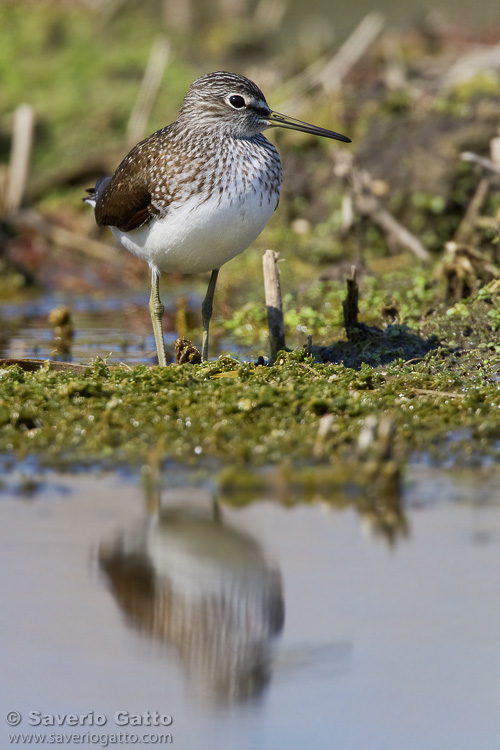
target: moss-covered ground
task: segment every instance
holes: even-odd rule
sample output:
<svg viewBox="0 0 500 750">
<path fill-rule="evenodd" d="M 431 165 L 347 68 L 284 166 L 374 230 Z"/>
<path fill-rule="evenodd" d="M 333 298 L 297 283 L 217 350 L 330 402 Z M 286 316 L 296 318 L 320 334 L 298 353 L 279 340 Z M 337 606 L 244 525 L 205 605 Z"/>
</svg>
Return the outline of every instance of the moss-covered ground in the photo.
<svg viewBox="0 0 500 750">
<path fill-rule="evenodd" d="M 329 346 L 312 346 L 311 355 L 303 348 L 281 353 L 273 366 L 242 362 L 226 356 L 205 364 L 158 367 L 108 367 L 103 360 L 70 369 L 55 370 L 50 363 L 32 372 L 18 365 L 4 366 L 0 373 L 0 450 L 19 458 L 34 453 L 45 463 L 62 466 L 77 463 L 116 465 L 122 463 L 173 462 L 217 468 L 286 465 L 296 468 L 326 465 L 338 468 L 352 457 L 402 463 L 412 454 L 423 453 L 442 461 L 454 456 L 471 461 L 497 454 L 500 434 L 500 346 L 494 341 L 498 302 L 493 284 L 474 299 L 423 318 L 420 331 L 395 322 L 384 327 L 367 327 L 349 340 L 340 337 Z M 379 439 L 376 431 L 388 424 L 390 435 Z"/>
<path fill-rule="evenodd" d="M 279 465 L 288 473 L 340 470 L 369 479 L 384 472 L 393 477 L 410 455 L 421 452 L 437 459 L 479 460 L 497 454 L 499 433 L 500 306 L 498 284 L 500 196 L 497 177 L 460 157 L 464 150 L 489 158 L 498 132 L 500 78 L 495 71 L 480 71 L 459 79 L 456 65 L 479 42 L 497 42 L 498 30 L 490 29 L 485 39 L 463 30 L 401 33 L 394 47 L 394 30 L 386 28 L 337 88 L 327 93 L 317 85 L 302 86 L 300 74 L 318 60 L 331 58 L 335 50 L 327 34 L 314 49 L 305 43 L 299 24 L 263 38 L 262 25 L 247 17 L 225 23 L 203 3 L 195 6 L 202 22 L 183 30 L 158 14 L 161 4 L 129 1 L 108 17 L 84 4 L 8 2 L 0 6 L 0 75 L 2 79 L 0 130 L 0 171 L 5 172 L 11 149 L 12 113 L 21 102 L 33 105 L 36 125 L 25 205 L 36 210 L 52 227 L 68 229 L 81 243 L 58 244 L 53 234 L 38 236 L 31 227 L 4 215 L 0 226 L 0 294 L 15 300 L 29 283 L 41 292 L 68 289 L 85 294 L 147 287 L 147 271 L 133 257 L 111 251 L 98 261 L 85 253 L 85 238 L 109 243 L 109 231 L 99 231 L 81 197 L 86 186 L 117 165 L 126 152 L 127 125 L 156 33 L 168 31 L 172 53 L 146 127 L 150 132 L 172 120 L 191 81 L 199 74 L 221 68 L 247 73 L 263 86 L 272 107 L 296 98 L 290 114 L 348 134 L 353 142 L 348 148 L 286 132 L 272 133 L 284 163 L 284 181 L 279 210 L 252 248 L 222 270 L 212 340 L 222 330 L 259 355 L 267 351 L 266 312 L 262 301 L 261 254 L 268 246 L 281 253 L 287 344 L 292 348 L 269 367 L 223 357 L 204 365 L 110 367 L 103 361 L 71 369 L 2 364 L 0 372 L 0 452 L 15 459 L 31 455 L 57 466 L 179 463 L 236 472 L 228 482 L 237 480 L 243 469 Z M 352 154 L 355 169 L 367 170 L 372 195 L 428 250 L 430 262 L 425 270 L 371 219 L 346 204 L 352 185 L 338 170 L 346 153 Z M 347 339 L 343 327 L 344 279 L 352 262 L 358 267 L 360 320 L 365 325 Z M 489 181 L 474 215 L 469 209 L 487 175 Z M 388 74 L 394 63 L 403 77 L 397 86 Z"/>
</svg>

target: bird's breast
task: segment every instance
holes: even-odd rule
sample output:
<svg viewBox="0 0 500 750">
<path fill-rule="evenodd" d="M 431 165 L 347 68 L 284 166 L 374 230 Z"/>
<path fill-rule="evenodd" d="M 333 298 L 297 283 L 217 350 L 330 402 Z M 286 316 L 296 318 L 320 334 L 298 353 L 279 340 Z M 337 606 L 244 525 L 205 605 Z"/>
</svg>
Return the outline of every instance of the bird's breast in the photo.
<svg viewBox="0 0 500 750">
<path fill-rule="evenodd" d="M 161 272 L 195 273 L 209 271 L 219 267 L 247 248 L 263 230 L 278 203 L 281 183 L 281 169 L 279 162 L 264 169 L 252 163 L 241 163 L 236 170 L 230 163 L 219 172 L 219 178 L 207 177 L 199 189 L 186 183 L 183 190 L 170 204 L 163 217 L 152 219 L 148 224 L 129 232 L 124 232 L 112 227 L 113 233 L 127 249 Z"/>
</svg>

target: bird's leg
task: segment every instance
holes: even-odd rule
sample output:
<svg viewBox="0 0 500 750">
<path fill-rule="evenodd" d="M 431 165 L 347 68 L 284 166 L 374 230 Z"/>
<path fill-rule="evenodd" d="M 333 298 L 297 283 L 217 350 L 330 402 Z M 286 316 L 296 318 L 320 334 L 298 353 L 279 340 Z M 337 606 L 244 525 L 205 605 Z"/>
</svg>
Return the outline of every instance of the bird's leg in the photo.
<svg viewBox="0 0 500 750">
<path fill-rule="evenodd" d="M 202 304 L 203 337 L 202 340 L 202 361 L 207 361 L 208 357 L 209 331 L 210 320 L 211 320 L 213 309 L 213 303 L 215 288 L 218 276 L 219 269 L 214 269 L 212 272 L 206 295 Z"/>
<path fill-rule="evenodd" d="M 152 269 L 151 286 L 151 293 L 149 305 L 157 352 L 159 366 L 167 366 L 164 344 L 162 325 L 162 318 L 164 311 L 164 306 L 160 300 L 159 291 L 159 274 L 156 270 Z"/>
</svg>

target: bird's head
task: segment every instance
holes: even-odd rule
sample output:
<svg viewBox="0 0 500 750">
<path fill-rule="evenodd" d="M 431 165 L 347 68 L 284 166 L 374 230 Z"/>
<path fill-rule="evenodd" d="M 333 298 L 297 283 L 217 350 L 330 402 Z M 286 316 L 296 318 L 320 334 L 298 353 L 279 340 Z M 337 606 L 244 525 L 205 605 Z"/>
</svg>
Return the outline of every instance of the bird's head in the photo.
<svg viewBox="0 0 500 750">
<path fill-rule="evenodd" d="M 178 120 L 199 127 L 209 129 L 215 128 L 227 135 L 237 138 L 249 138 L 269 128 L 282 128 L 291 129 L 346 142 L 350 142 L 349 138 L 336 132 L 303 122 L 271 110 L 262 92 L 257 85 L 244 76 L 226 72 L 215 72 L 203 76 L 194 81 L 185 97 Z"/>
</svg>

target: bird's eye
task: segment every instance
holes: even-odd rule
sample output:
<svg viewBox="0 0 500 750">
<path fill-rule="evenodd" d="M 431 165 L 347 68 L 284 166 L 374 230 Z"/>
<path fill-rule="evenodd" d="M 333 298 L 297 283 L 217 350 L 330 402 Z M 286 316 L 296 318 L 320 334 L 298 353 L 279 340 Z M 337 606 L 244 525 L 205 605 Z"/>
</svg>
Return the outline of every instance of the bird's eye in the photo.
<svg viewBox="0 0 500 750">
<path fill-rule="evenodd" d="M 237 109 L 239 109 L 245 107 L 246 103 L 243 97 L 239 95 L 233 95 L 229 97 L 229 102 L 231 106 Z"/>
</svg>

